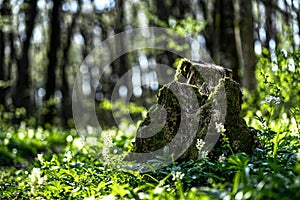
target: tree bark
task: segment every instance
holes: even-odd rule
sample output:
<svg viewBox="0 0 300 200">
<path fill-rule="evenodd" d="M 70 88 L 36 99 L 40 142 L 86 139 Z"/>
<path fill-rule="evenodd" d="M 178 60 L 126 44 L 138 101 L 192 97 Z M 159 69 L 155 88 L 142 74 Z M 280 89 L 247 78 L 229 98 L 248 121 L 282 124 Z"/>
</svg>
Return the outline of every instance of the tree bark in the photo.
<svg viewBox="0 0 300 200">
<path fill-rule="evenodd" d="M 235 37 L 234 30 L 234 14 L 233 1 L 231 0 L 216 0 L 220 6 L 216 7 L 219 9 L 215 12 L 219 13 L 220 18 L 216 18 L 215 21 L 220 20 L 220 23 L 216 23 L 216 26 L 220 26 L 217 29 L 217 35 L 220 39 L 219 42 L 220 50 L 220 63 L 216 64 L 220 64 L 226 68 L 231 68 L 233 72 L 233 79 L 238 82 L 240 82 L 239 69 L 238 57 L 237 53 Z"/>
<path fill-rule="evenodd" d="M 68 119 L 70 119 L 72 115 L 72 111 L 71 102 L 70 95 L 71 97 L 69 85 L 67 78 L 67 74 L 66 69 L 69 63 L 69 52 L 71 45 L 72 39 L 73 33 L 74 35 L 74 30 L 76 26 L 77 20 L 81 12 L 80 13 L 81 5 L 79 0 L 78 2 L 80 6 L 80 7 L 76 14 L 73 15 L 72 21 L 70 26 L 68 29 L 68 33 L 66 42 L 65 46 L 63 50 L 63 58 L 61 67 L 62 73 L 61 71 L 62 86 L 61 84 L 62 99 L 62 103 L 61 116 L 62 126 L 67 126 Z"/>
<path fill-rule="evenodd" d="M 9 42 L 11 32 L 10 34 L 6 33 L 1 29 L 6 27 L 3 26 L 9 26 L 10 29 L 11 27 L 11 18 L 12 18 L 10 1 L 8 0 L 4 0 L 0 11 L 0 15 L 1 17 L 4 21 L 5 22 L 0 29 L 0 81 L 1 81 L 5 82 L 10 80 L 10 62 L 13 61 L 9 59 L 6 65 L 5 61 L 6 57 L 5 52 L 5 48 L 7 44 L 7 42 Z M 4 105 L 6 108 L 6 104 L 5 97 L 6 99 L 6 94 L 11 85 L 3 85 L 5 86 L 0 86 L 0 105 Z M 12 51 L 14 51 L 14 49 L 10 49 L 12 54 Z"/>
<path fill-rule="evenodd" d="M 231 79 L 231 70 L 227 69 L 211 64 L 200 64 L 184 59 L 178 66 L 175 80 L 163 86 L 157 96 L 157 104 L 149 110 L 147 116 L 139 126 L 133 146 L 133 152 L 140 153 L 149 153 L 152 155 L 142 157 L 138 162 L 143 162 L 148 161 L 143 159 L 155 159 L 160 156 L 166 156 L 172 161 L 171 154 L 184 147 L 185 151 L 178 155 L 178 158 L 184 160 L 195 160 L 202 157 L 197 146 L 197 140 L 206 140 L 207 148 L 217 146 L 210 154 L 213 158 L 217 158 L 222 152 L 222 144 L 220 141 L 223 137 L 217 129 L 216 123 L 223 123 L 226 130 L 223 131 L 228 139 L 233 151 L 251 153 L 253 142 L 253 136 L 241 115 L 242 94 L 238 83 Z M 166 146 L 170 151 L 167 155 L 162 151 Z M 132 157 L 127 157 L 127 161 L 131 161 Z M 197 99 L 195 103 L 193 97 Z"/>
<path fill-rule="evenodd" d="M 256 65 L 256 58 L 254 50 L 254 25 L 252 9 L 252 1 L 239 1 L 240 5 L 240 14 L 241 18 L 240 25 L 240 29 L 242 45 L 243 59 L 243 75 L 242 86 L 248 89 L 248 90 L 252 90 L 256 89 L 255 67 Z"/>
<path fill-rule="evenodd" d="M 234 13 L 233 0 L 216 0 L 213 4 L 213 10 L 210 10 L 209 5 L 207 5 L 206 10 L 206 19 L 208 24 L 204 32 L 204 37 L 205 35 L 207 47 L 210 52 L 213 59 L 216 64 L 224 66 L 224 67 L 232 69 L 233 73 L 233 80 L 240 82 L 239 69 L 239 65 L 234 28 Z"/>
<path fill-rule="evenodd" d="M 266 40 L 264 44 L 265 47 L 269 50 L 270 50 L 270 43 L 271 39 L 274 39 L 275 41 L 275 31 L 273 25 L 273 19 L 274 10 L 272 5 L 272 1 L 263 1 L 263 2 L 265 6 L 265 16 L 266 14 L 265 22 Z"/>
<path fill-rule="evenodd" d="M 13 101 L 13 103 L 17 108 L 22 107 L 26 108 L 27 114 L 31 113 L 32 103 L 30 97 L 30 85 L 29 68 L 30 64 L 29 53 L 29 49 L 31 45 L 31 40 L 33 32 L 35 21 L 37 14 L 37 1 L 33 0 L 25 0 L 23 4 L 24 4 L 25 12 L 25 24 L 26 28 L 25 30 L 26 36 L 24 41 L 22 44 L 22 50 L 20 58 L 17 58 L 17 77 L 16 82 L 14 86 L 12 97 Z M 20 119 L 16 119 L 16 123 L 20 122 Z"/>
<path fill-rule="evenodd" d="M 5 57 L 4 51 L 5 49 L 5 42 L 4 33 L 1 27 L 0 32 L 0 84 L 3 81 L 5 81 L 4 61 Z M 0 105 L 4 105 L 5 103 L 5 94 L 4 87 L 0 85 Z M 0 12 L 1 14 L 1 19 L 4 15 L 4 8 L 2 7 Z"/>
<path fill-rule="evenodd" d="M 50 44 L 50 48 L 48 54 L 48 62 L 46 82 L 46 94 L 45 96 L 46 104 L 49 104 L 47 108 L 47 112 L 45 113 L 44 120 L 45 123 L 51 123 L 55 114 L 55 106 L 53 102 L 50 100 L 53 100 L 55 94 L 56 84 L 56 76 L 55 74 L 57 66 L 58 61 L 58 57 L 57 57 L 59 49 L 60 43 L 60 23 L 59 19 L 60 15 L 60 11 L 61 1 L 59 0 L 53 0 L 53 7 L 52 12 L 50 17 L 51 21 L 51 27 Z"/>
</svg>

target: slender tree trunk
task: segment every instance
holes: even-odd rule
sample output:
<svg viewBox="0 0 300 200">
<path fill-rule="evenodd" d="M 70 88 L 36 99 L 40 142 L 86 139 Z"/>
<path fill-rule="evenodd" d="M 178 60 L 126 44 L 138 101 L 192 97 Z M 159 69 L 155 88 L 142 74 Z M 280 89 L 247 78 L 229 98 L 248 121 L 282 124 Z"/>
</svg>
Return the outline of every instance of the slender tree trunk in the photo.
<svg viewBox="0 0 300 200">
<path fill-rule="evenodd" d="M 30 42 L 32 37 L 35 21 L 37 14 L 37 1 L 33 0 L 25 0 L 23 4 L 24 4 L 25 12 L 25 30 L 26 36 L 24 41 L 22 44 L 22 48 L 21 57 L 17 59 L 17 77 L 16 82 L 14 86 L 12 97 L 13 101 L 13 103 L 17 108 L 21 107 L 25 107 L 28 115 L 29 112 L 30 114 L 32 109 L 30 95 L 30 87 L 29 68 L 30 64 L 29 53 L 29 49 L 31 44 Z M 20 120 L 19 119 L 15 121 L 17 124 Z"/>
<path fill-rule="evenodd" d="M 2 81 L 4 82 L 9 80 L 7 76 L 7 66 L 5 63 L 5 57 L 6 57 L 5 53 L 6 41 L 9 35 L 5 33 L 2 29 L 2 26 L 4 29 L 4 26 L 10 26 L 10 24 L 5 23 L 1 26 L 0 31 L 0 82 Z M 9 21 L 10 21 L 9 18 L 11 18 L 11 8 L 10 1 L 8 0 L 4 0 L 2 3 L 2 5 L 0 11 L 0 15 L 4 22 Z M 5 107 L 5 101 L 6 93 L 8 90 L 9 86 L 0 86 L 0 105 L 4 105 Z"/>
<path fill-rule="evenodd" d="M 116 34 L 124 31 L 125 26 L 124 25 L 124 0 L 118 0 L 117 2 L 117 6 L 116 11 L 117 17 L 115 21 L 115 23 L 114 30 Z M 121 76 L 127 72 L 128 64 L 126 55 L 122 55 L 115 61 L 115 65 L 113 71 L 113 73 L 115 73 Z M 123 41 L 121 40 L 119 45 L 121 45 L 121 48 L 119 49 L 123 49 L 124 47 Z"/>
<path fill-rule="evenodd" d="M 217 44 L 219 43 L 219 39 L 215 33 L 220 31 L 216 31 L 219 26 L 220 20 L 219 12 L 215 12 L 219 10 L 218 7 L 221 5 L 218 5 L 219 1 L 218 2 L 212 1 L 206 1 L 208 2 L 201 1 L 202 3 L 204 18 L 207 24 L 207 25 L 204 30 L 204 35 L 206 42 L 206 47 L 215 63 L 219 63 L 220 61 L 218 54 L 219 56 L 219 50 Z"/>
<path fill-rule="evenodd" d="M 215 15 L 215 29 L 217 39 L 216 42 L 217 42 L 216 46 L 219 46 L 215 49 L 218 51 L 217 53 L 220 60 L 215 62 L 227 68 L 231 68 L 233 72 L 233 79 L 240 82 L 239 71 L 239 66 L 237 50 L 236 45 L 236 41 L 234 29 L 234 13 L 233 0 L 216 0 Z M 211 38 L 215 40 L 216 38 Z"/>
<path fill-rule="evenodd" d="M 270 43 L 271 39 L 274 39 L 275 41 L 275 35 L 274 37 L 275 32 L 274 30 L 272 16 L 274 12 L 273 9 L 272 5 L 272 1 L 264 1 L 265 9 L 265 16 L 266 14 L 265 22 L 266 40 L 264 44 L 265 47 L 269 50 L 270 50 Z"/>
<path fill-rule="evenodd" d="M 59 19 L 60 15 L 60 11 L 61 1 L 59 0 L 53 0 L 53 7 L 52 12 L 50 18 L 51 22 L 51 26 L 50 28 L 51 32 L 50 39 L 50 48 L 48 54 L 48 62 L 46 82 L 46 94 L 45 99 L 48 105 L 46 114 L 45 114 L 44 118 L 44 122 L 47 123 L 51 123 L 55 115 L 55 106 L 53 102 L 52 101 L 54 97 L 55 93 L 56 85 L 56 76 L 55 74 L 57 66 L 58 60 L 58 52 L 60 44 L 60 23 Z"/>
<path fill-rule="evenodd" d="M 240 29 L 242 45 L 243 59 L 243 76 L 242 85 L 249 90 L 253 90 L 256 89 L 255 67 L 256 65 L 256 58 L 254 50 L 254 26 L 252 8 L 252 1 L 239 1 L 240 5 L 240 14 L 241 18 L 240 25 Z"/>
<path fill-rule="evenodd" d="M 13 32 L 10 32 L 9 35 L 9 40 L 10 52 L 8 65 L 7 74 L 6 73 L 7 77 L 7 80 L 11 80 L 11 78 L 12 68 L 15 63 L 16 59 L 16 50 L 14 44 L 14 39 L 15 37 Z"/>
<path fill-rule="evenodd" d="M 68 33 L 66 42 L 65 46 L 63 50 L 63 58 L 61 68 L 62 72 L 61 74 L 62 84 L 61 88 L 62 96 L 62 101 L 61 118 L 63 127 L 67 126 L 68 119 L 70 119 L 72 115 L 72 111 L 71 102 L 70 95 L 71 97 L 69 85 L 67 78 L 67 74 L 66 69 L 69 63 L 69 52 L 71 45 L 72 39 L 74 32 L 75 26 L 76 28 L 77 19 L 81 12 L 80 13 L 80 9 L 76 14 L 73 15 L 72 22 L 69 28 L 68 29 Z M 78 1 L 78 2 L 80 6 L 80 1 Z M 81 10 L 81 5 L 80 8 Z"/>
<path fill-rule="evenodd" d="M 3 81 L 5 81 L 5 76 L 4 65 L 5 53 L 4 55 L 5 44 L 4 33 L 0 28 L 0 83 Z M 4 105 L 5 103 L 5 88 L 0 84 L 0 105 Z M 2 15 L 2 9 L 1 11 L 1 17 Z"/>
</svg>

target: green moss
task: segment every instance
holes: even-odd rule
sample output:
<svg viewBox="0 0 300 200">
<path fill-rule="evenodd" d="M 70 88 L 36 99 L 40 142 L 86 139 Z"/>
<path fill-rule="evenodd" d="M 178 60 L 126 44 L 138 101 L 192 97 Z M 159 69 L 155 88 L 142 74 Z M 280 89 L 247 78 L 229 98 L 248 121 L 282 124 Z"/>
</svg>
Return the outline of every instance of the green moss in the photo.
<svg viewBox="0 0 300 200">
<path fill-rule="evenodd" d="M 144 121 L 142 122 L 138 131 L 134 148 L 136 152 L 152 152 L 162 148 L 168 144 L 174 137 L 177 133 L 181 122 L 182 112 L 187 112 L 180 109 L 188 109 L 185 105 L 180 106 L 178 98 L 190 98 L 192 94 L 190 94 L 191 90 L 187 90 L 187 88 L 192 89 L 193 94 L 196 95 L 198 103 L 199 109 L 192 112 L 193 113 L 200 117 L 197 134 L 188 150 L 179 158 L 184 160 L 193 159 L 197 159 L 199 155 L 196 146 L 197 139 L 202 139 L 206 136 L 213 112 L 212 105 L 213 101 L 216 99 L 224 98 L 225 96 L 216 96 L 224 94 L 220 91 L 225 88 L 226 96 L 226 111 L 225 123 L 226 135 L 229 139 L 234 151 L 250 152 L 251 148 L 252 136 L 249 129 L 240 114 L 242 99 L 242 95 L 238 84 L 230 78 L 220 78 L 218 84 L 211 93 L 206 93 L 202 92 L 202 87 L 205 83 L 203 78 L 197 69 L 197 67 L 204 67 L 201 65 L 197 65 L 185 59 L 181 59 L 178 64 L 176 76 L 174 81 L 162 87 L 159 91 L 157 98 L 157 102 L 165 109 L 166 115 L 166 119 L 162 119 L 160 117 L 161 107 L 155 106 L 151 109 L 150 109 Z M 147 134 L 147 130 L 156 134 L 150 137 L 139 137 L 143 134 Z M 177 91 L 185 91 L 182 93 L 178 92 L 174 94 L 171 89 L 172 87 L 180 90 Z M 219 69 L 214 68 L 210 73 L 214 73 Z M 189 137 L 189 130 L 186 130 L 187 132 L 185 137 Z M 220 73 L 224 73 L 227 71 L 222 69 L 221 68 Z M 220 142 L 217 143 L 217 148 L 221 146 Z M 165 124 L 161 127 L 161 123 L 165 120 Z M 184 137 L 181 141 L 187 141 Z M 219 77 L 226 77 L 225 73 L 224 75 Z M 151 122 L 151 117 L 155 118 Z M 206 66 L 206 70 L 210 66 Z"/>
<path fill-rule="evenodd" d="M 203 78 L 197 69 L 197 66 L 190 62 L 189 60 L 185 59 L 181 59 L 178 64 L 176 74 L 174 79 L 180 82 L 187 82 L 192 85 L 197 86 L 201 85 L 205 82 Z"/>
</svg>

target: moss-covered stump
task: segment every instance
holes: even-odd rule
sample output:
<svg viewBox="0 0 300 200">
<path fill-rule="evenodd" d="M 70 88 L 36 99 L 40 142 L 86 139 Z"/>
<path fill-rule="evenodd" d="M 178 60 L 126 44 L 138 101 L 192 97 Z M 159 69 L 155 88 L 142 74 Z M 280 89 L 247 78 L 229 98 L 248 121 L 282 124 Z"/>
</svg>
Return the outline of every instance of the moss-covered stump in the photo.
<svg viewBox="0 0 300 200">
<path fill-rule="evenodd" d="M 185 59 L 183 59 L 179 64 L 177 68 L 177 74 L 172 82 L 163 86 L 157 95 L 158 103 L 149 110 L 147 116 L 140 125 L 137 131 L 135 141 L 133 144 L 133 152 L 140 153 L 148 153 L 153 152 L 153 159 L 157 154 L 158 150 L 167 147 L 169 153 L 180 154 L 179 158 L 184 160 L 193 159 L 197 159 L 202 156 L 198 144 L 201 139 L 208 143 L 202 150 L 210 150 L 221 147 L 220 138 L 222 137 L 216 128 L 215 121 L 220 122 L 224 121 L 225 134 L 229 141 L 233 151 L 240 151 L 250 153 L 252 146 L 253 137 L 243 118 L 240 115 L 242 100 L 242 94 L 238 83 L 232 80 L 230 70 L 215 65 L 195 63 Z M 214 149 L 211 154 L 218 154 Z M 186 151 L 180 152 L 183 148 Z"/>
</svg>

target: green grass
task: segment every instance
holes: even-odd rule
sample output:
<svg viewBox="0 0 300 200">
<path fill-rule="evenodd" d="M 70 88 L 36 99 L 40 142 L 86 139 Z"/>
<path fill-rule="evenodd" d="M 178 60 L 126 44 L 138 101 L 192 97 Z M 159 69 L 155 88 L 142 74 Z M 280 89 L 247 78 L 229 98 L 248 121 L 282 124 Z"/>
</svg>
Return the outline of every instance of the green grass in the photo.
<svg viewBox="0 0 300 200">
<path fill-rule="evenodd" d="M 8 131 L 1 129 L 0 135 L 1 139 L 0 148 L 1 152 L 0 191 L 0 199 L 235 199 L 295 199 L 300 198 L 300 157 L 296 155 L 299 148 L 299 137 L 288 137 L 290 146 L 279 145 L 275 159 L 271 148 L 267 149 L 268 145 L 253 150 L 253 154 L 249 155 L 242 153 L 231 155 L 230 151 L 219 159 L 206 158 L 195 161 L 183 162 L 179 163 L 175 162 L 171 165 L 155 171 L 143 174 L 131 171 L 121 171 L 114 169 L 112 160 L 109 165 L 100 159 L 95 148 L 87 143 L 82 146 L 83 138 L 77 136 L 75 130 L 61 131 L 57 129 L 46 130 L 41 128 L 34 129 L 26 127 L 24 123 L 22 127 L 16 128 L 10 127 Z M 120 137 L 116 136 L 123 130 L 113 129 L 109 132 L 115 134 L 112 138 L 114 144 L 120 143 Z M 130 134 L 127 139 L 131 139 Z M 122 140 L 127 140 L 123 136 Z M 286 147 L 290 149 L 281 149 Z"/>
</svg>

